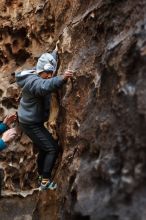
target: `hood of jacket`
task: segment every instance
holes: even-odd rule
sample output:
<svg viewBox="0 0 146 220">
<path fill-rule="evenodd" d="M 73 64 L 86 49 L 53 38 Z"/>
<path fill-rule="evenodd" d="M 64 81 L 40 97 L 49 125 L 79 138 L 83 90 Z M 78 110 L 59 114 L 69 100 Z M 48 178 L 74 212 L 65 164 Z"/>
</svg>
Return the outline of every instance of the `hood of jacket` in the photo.
<svg viewBox="0 0 146 220">
<path fill-rule="evenodd" d="M 18 85 L 19 85 L 22 89 L 25 84 L 28 77 L 32 75 L 32 76 L 36 75 L 37 76 L 36 70 L 24 70 L 24 71 L 16 73 L 15 74 L 16 80 Z"/>
</svg>

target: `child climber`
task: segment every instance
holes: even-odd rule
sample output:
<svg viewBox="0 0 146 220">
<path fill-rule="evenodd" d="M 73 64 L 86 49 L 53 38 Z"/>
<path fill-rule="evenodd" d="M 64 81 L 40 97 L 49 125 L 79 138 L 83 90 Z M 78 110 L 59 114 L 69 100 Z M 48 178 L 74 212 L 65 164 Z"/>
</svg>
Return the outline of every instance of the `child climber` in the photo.
<svg viewBox="0 0 146 220">
<path fill-rule="evenodd" d="M 55 50 L 51 53 L 46 53 L 42 54 L 37 63 L 35 70 L 26 70 L 16 74 L 16 81 L 22 89 L 22 96 L 18 110 L 18 117 L 20 125 L 22 129 L 30 138 L 37 147 L 39 151 L 37 160 L 38 170 L 39 175 L 42 177 L 40 188 L 40 190 L 54 189 L 58 186 L 51 180 L 51 175 L 53 167 L 57 158 L 58 152 L 58 145 L 57 141 L 53 139 L 52 135 L 49 132 L 45 127 L 44 124 L 48 119 L 50 108 L 50 97 L 51 93 L 59 89 L 65 84 L 70 77 L 71 79 L 73 75 L 72 71 L 65 71 L 64 75 L 53 77 L 53 75 L 57 68 L 57 50 Z"/>
</svg>

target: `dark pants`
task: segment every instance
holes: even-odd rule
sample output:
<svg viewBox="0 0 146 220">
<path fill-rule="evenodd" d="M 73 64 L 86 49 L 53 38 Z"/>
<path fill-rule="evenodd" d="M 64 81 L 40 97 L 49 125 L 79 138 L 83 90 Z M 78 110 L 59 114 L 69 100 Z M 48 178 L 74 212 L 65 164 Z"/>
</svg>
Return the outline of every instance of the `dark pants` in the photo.
<svg viewBox="0 0 146 220">
<path fill-rule="evenodd" d="M 37 146 L 39 151 L 38 156 L 37 162 L 38 166 L 38 173 L 44 178 L 51 178 L 51 173 L 56 160 L 58 155 L 59 150 L 58 143 L 56 140 L 54 140 L 52 136 L 49 132 L 44 126 L 44 124 L 24 124 L 20 123 L 20 126 L 24 132 L 24 133 L 28 135 L 35 145 L 36 146 Z"/>
</svg>

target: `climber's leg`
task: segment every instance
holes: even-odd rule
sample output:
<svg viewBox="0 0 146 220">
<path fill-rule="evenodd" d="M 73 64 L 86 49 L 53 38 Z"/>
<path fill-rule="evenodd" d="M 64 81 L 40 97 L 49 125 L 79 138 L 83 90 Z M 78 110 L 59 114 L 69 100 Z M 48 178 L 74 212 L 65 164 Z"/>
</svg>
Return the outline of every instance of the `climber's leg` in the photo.
<svg viewBox="0 0 146 220">
<path fill-rule="evenodd" d="M 56 140 L 54 140 L 52 136 L 49 132 L 44 126 L 43 124 L 28 125 L 20 123 L 21 128 L 24 130 L 24 131 L 38 147 L 39 149 L 45 153 L 45 156 L 43 158 L 42 154 L 39 159 L 40 162 L 41 160 L 41 165 L 39 165 L 39 168 L 42 169 L 42 182 L 47 179 L 47 181 L 51 181 L 51 173 L 58 155 L 58 144 Z"/>
</svg>

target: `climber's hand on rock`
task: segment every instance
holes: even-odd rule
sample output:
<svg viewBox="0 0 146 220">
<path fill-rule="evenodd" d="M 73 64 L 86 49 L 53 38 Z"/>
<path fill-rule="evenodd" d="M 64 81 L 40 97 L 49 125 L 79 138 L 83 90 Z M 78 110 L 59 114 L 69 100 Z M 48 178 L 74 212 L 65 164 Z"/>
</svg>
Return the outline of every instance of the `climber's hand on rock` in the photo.
<svg viewBox="0 0 146 220">
<path fill-rule="evenodd" d="M 6 143 L 14 139 L 16 135 L 16 129 L 14 128 L 12 128 L 3 133 L 2 138 L 2 140 Z"/>
<path fill-rule="evenodd" d="M 70 70 L 66 70 L 62 76 L 65 81 L 68 80 L 68 79 L 73 77 L 73 75 L 74 71 Z"/>
</svg>

